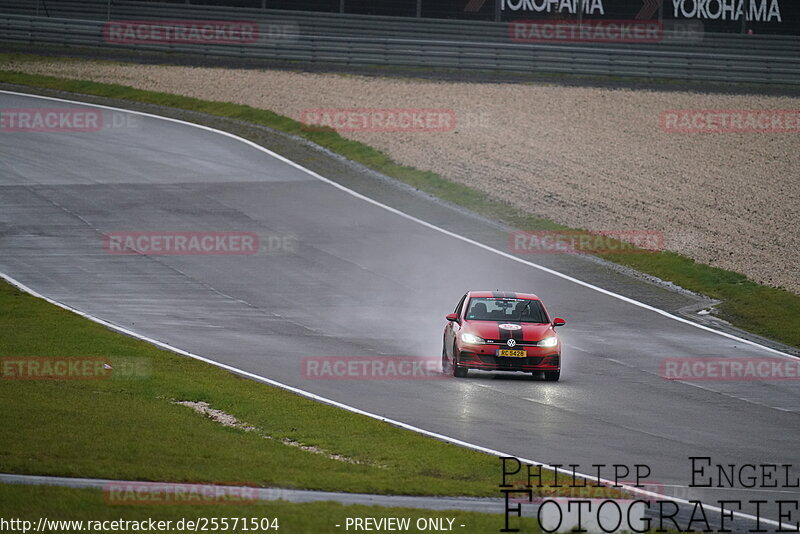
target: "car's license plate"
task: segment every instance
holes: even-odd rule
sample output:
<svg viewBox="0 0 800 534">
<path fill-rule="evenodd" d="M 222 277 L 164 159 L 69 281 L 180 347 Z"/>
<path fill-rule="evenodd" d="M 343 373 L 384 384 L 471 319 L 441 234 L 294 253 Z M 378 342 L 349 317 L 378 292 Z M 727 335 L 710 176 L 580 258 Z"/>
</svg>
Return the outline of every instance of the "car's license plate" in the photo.
<svg viewBox="0 0 800 534">
<path fill-rule="evenodd" d="M 518 350 L 498 349 L 497 354 L 498 357 L 505 357 L 522 358 L 526 357 L 526 351 L 522 350 Z"/>
</svg>

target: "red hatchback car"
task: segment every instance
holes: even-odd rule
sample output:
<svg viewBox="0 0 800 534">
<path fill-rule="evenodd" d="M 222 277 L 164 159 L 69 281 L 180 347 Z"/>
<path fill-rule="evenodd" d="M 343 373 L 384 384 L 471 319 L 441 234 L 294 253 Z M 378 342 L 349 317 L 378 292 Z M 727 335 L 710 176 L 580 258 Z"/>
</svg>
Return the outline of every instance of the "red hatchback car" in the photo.
<svg viewBox="0 0 800 534">
<path fill-rule="evenodd" d="M 445 316 L 448 321 L 444 333 L 442 356 L 443 372 L 458 377 L 466 377 L 469 369 L 530 372 L 536 374 L 543 373 L 545 380 L 556 381 L 560 379 L 561 363 L 561 343 L 554 327 L 565 325 L 565 320 L 558 318 L 550 319 L 544 306 L 535 294 L 494 291 L 469 291 L 461 298 L 454 312 Z"/>
</svg>

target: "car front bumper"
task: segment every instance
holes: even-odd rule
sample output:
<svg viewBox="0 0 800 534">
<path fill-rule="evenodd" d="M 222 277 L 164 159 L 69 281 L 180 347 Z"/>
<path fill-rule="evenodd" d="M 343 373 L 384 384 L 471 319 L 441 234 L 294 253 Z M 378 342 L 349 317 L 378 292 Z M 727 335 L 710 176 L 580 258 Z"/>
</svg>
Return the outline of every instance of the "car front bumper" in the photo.
<svg viewBox="0 0 800 534">
<path fill-rule="evenodd" d="M 519 346 L 514 349 L 527 351 L 526 357 L 508 357 L 496 355 L 498 349 L 498 345 L 478 345 L 464 347 L 460 350 L 459 367 L 471 369 L 484 370 L 533 372 L 540 371 L 559 371 L 561 366 L 560 348 L 558 346 L 551 348 L 544 348 L 529 346 Z"/>
</svg>

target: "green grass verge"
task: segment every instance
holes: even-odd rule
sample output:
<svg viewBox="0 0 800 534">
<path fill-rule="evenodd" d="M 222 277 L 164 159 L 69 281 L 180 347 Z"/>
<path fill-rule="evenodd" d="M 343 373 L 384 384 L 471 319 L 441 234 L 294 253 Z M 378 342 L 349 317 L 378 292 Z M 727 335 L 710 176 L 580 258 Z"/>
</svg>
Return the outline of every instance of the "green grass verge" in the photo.
<svg viewBox="0 0 800 534">
<path fill-rule="evenodd" d="M 211 102 L 183 96 L 140 90 L 124 86 L 58 78 L 0 70 L 0 81 L 10 83 L 166 106 L 246 121 L 303 137 L 323 147 L 438 197 L 521 230 L 564 230 L 568 228 L 489 198 L 482 192 L 445 179 L 437 174 L 397 164 L 385 154 L 363 143 L 346 139 L 332 131 L 307 131 L 299 122 L 269 111 L 238 104 Z M 598 254 L 603 258 L 674 283 L 685 288 L 723 301 L 717 309 L 718 316 L 745 330 L 800 348 L 800 296 L 788 291 L 758 284 L 737 273 L 701 264 L 685 256 L 669 252 L 641 254 Z M 18 54 L 0 54 L 0 65 L 14 61 L 42 61 L 46 57 Z"/>
<path fill-rule="evenodd" d="M 153 345 L 115 332 L 1 282 L 0 287 L 0 453 L 0 472 L 151 481 L 240 483 L 303 489 L 392 494 L 500 496 L 497 487 L 501 468 L 498 458 L 458 447 L 243 378 L 213 366 L 157 348 Z M 120 370 L 120 361 L 136 371 L 133 376 L 115 376 L 99 380 L 9 380 L 14 358 L 54 358 L 103 357 Z M 224 426 L 186 407 L 174 404 L 175 400 L 204 401 L 259 429 L 256 433 Z M 283 437 L 361 462 L 349 463 L 284 444 Z"/>
<path fill-rule="evenodd" d="M 105 503 L 102 490 L 0 485 L 0 500 L 2 504 L 2 518 L 6 520 L 14 518 L 31 522 L 34 529 L 40 518 L 64 521 L 113 521 L 123 519 L 129 521 L 172 521 L 169 529 L 162 532 L 185 532 L 194 531 L 183 524 L 183 529 L 176 528 L 179 520 L 194 521 L 204 517 L 208 527 L 212 527 L 211 518 L 216 518 L 221 531 L 224 525 L 219 518 L 227 518 L 228 532 L 327 533 L 340 533 L 349 531 L 345 528 L 347 518 L 383 518 L 388 517 L 409 518 L 411 527 L 407 532 L 417 532 L 416 521 L 421 518 L 453 518 L 453 531 L 461 533 L 475 533 L 498 532 L 504 525 L 504 516 L 456 511 L 437 512 L 421 510 L 353 505 L 349 506 L 328 502 L 296 504 L 281 501 L 236 505 L 189 505 L 113 506 Z M 541 532 L 532 518 L 512 518 L 512 527 L 521 528 L 521 532 Z M 279 529 L 241 529 L 242 521 L 260 520 L 267 518 L 269 525 L 277 525 Z M 81 532 L 73 523 L 72 528 L 59 528 L 53 532 Z M 109 532 L 109 528 L 94 530 Z M 239 517 L 239 524 L 233 522 Z"/>
</svg>

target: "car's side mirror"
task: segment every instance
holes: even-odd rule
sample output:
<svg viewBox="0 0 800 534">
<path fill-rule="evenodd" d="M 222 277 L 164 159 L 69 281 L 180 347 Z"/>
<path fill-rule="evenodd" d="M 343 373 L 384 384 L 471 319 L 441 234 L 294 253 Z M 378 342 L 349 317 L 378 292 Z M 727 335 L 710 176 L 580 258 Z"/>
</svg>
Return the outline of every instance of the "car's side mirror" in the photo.
<svg viewBox="0 0 800 534">
<path fill-rule="evenodd" d="M 451 313 L 445 316 L 448 321 L 458 322 L 459 318 L 458 314 L 454 313 Z"/>
<path fill-rule="evenodd" d="M 560 318 L 554 318 L 552 324 L 553 327 L 565 326 L 566 322 L 564 319 Z"/>
</svg>

